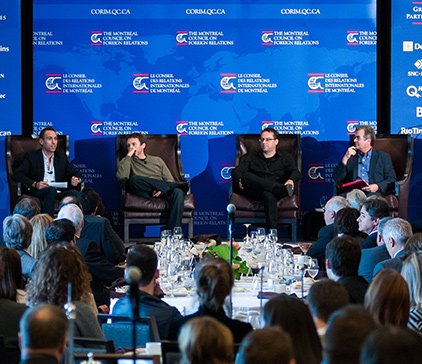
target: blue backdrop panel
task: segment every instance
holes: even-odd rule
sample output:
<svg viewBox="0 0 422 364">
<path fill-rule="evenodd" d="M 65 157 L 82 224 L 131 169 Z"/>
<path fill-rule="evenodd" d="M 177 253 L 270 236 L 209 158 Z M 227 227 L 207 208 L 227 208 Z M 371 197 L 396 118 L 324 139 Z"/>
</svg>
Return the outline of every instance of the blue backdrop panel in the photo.
<svg viewBox="0 0 422 364">
<path fill-rule="evenodd" d="M 230 171 L 235 161 L 235 135 L 239 133 L 259 133 L 264 126 L 273 126 L 282 133 L 300 133 L 304 138 L 303 188 L 302 211 L 319 206 L 319 196 L 332 193 L 331 172 L 347 145 L 348 135 L 358 125 L 367 124 L 375 126 L 376 47 L 375 0 L 341 1 L 326 0 L 297 2 L 264 1 L 258 4 L 250 1 L 126 1 L 113 2 L 95 1 L 34 0 L 34 131 L 51 124 L 61 133 L 69 134 L 74 145 L 72 149 L 76 164 L 82 169 L 88 184 L 101 192 L 108 208 L 117 213 L 119 206 L 119 189 L 115 179 L 114 138 L 116 134 L 138 131 L 149 133 L 177 133 L 181 134 L 184 171 L 196 196 L 195 232 L 218 232 L 225 235 L 225 213 L 230 183 Z"/>
<path fill-rule="evenodd" d="M 2 1 L 0 4 L 0 113 L 1 117 L 0 128 L 0 150 L 5 151 L 5 135 L 21 134 L 21 58 L 20 39 L 21 35 L 20 28 L 20 1 Z M 7 183 L 5 157 L 5 153 L 3 152 L 4 157 L 0 158 L 0 220 L 9 213 L 9 197 Z"/>
</svg>

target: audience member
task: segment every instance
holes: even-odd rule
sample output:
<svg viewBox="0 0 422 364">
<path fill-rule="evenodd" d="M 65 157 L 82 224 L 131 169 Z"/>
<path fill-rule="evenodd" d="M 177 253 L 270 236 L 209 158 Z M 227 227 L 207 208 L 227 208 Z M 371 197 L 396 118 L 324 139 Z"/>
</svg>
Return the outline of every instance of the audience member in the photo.
<svg viewBox="0 0 422 364">
<path fill-rule="evenodd" d="M 404 248 L 406 258 L 409 254 L 415 253 L 421 253 L 422 251 L 422 233 L 416 233 L 411 236 L 407 241 Z"/>
<path fill-rule="evenodd" d="M 25 217 L 29 220 L 35 216 L 41 213 L 41 208 L 40 203 L 38 199 L 33 197 L 22 197 L 17 203 L 14 208 L 13 210 L 13 214 L 17 214 L 21 215 Z"/>
<path fill-rule="evenodd" d="M 324 364 L 358 364 L 362 347 L 366 339 L 377 326 L 373 318 L 369 312 L 359 305 L 349 305 L 335 312 L 329 319 L 325 338 L 324 353 Z"/>
<path fill-rule="evenodd" d="M 238 354 L 236 358 L 236 364 L 275 364 L 294 364 L 295 362 L 292 342 L 290 336 L 283 331 L 280 327 L 267 327 L 267 328 L 255 330 L 247 335 L 241 343 Z"/>
<path fill-rule="evenodd" d="M 324 343 L 325 334 L 326 330 L 327 322 L 333 312 L 345 306 L 349 303 L 349 295 L 345 288 L 341 284 L 330 279 L 322 279 L 317 281 L 311 286 L 307 297 L 308 305 L 314 321 L 319 336 L 323 345 Z"/>
<path fill-rule="evenodd" d="M 361 190 L 357 189 L 353 189 L 353 190 L 347 193 L 346 195 L 346 199 L 350 207 L 354 208 L 359 211 L 360 211 L 363 204 L 366 201 L 367 197 L 365 193 Z"/>
<path fill-rule="evenodd" d="M 30 247 L 28 247 L 28 251 L 31 256 L 36 260 L 40 257 L 41 252 L 45 250 L 47 246 L 47 242 L 45 236 L 46 229 L 53 220 L 51 216 L 47 214 L 38 214 L 31 218 L 30 220 L 33 230 Z"/>
<path fill-rule="evenodd" d="M 32 234 L 32 227 L 29 221 L 26 217 L 17 214 L 5 218 L 3 222 L 3 236 L 6 246 L 17 251 L 21 257 L 22 273 L 25 279 L 29 279 L 36 263 L 36 261 L 27 251 L 31 242 Z"/>
<path fill-rule="evenodd" d="M 129 249 L 127 257 L 127 268 L 136 267 L 141 271 L 141 278 L 139 284 L 139 316 L 155 316 L 157 323 L 159 333 L 161 339 L 165 340 L 169 339 L 170 328 L 173 322 L 182 317 L 178 310 L 154 295 L 157 284 L 157 280 L 159 277 L 159 272 L 157 268 L 158 262 L 157 255 L 153 249 L 144 245 L 135 245 Z M 132 316 L 132 303 L 128 292 L 127 296 L 118 300 L 113 308 L 113 314 L 116 315 Z"/>
<path fill-rule="evenodd" d="M 389 325 L 406 326 L 409 320 L 410 304 L 410 300 L 409 289 L 406 282 L 399 272 L 391 269 L 384 269 L 376 276 L 370 285 L 365 296 L 365 306 L 372 314 L 376 322 L 382 325 Z"/>
<path fill-rule="evenodd" d="M 363 304 L 366 291 L 368 287 L 368 284 L 362 277 L 358 276 L 358 269 L 361 256 L 361 249 L 359 243 L 349 236 L 335 237 L 331 242 L 327 244 L 326 251 L 326 267 L 328 278 L 338 282 L 346 289 L 349 294 L 350 299 L 350 303 L 354 303 Z"/>
<path fill-rule="evenodd" d="M 24 290 L 24 285 L 21 266 L 21 259 L 19 255 L 16 250 L 4 247 L 0 247 L 0 269 L 2 273 L 0 283 L 0 297 L 9 299 L 18 303 L 26 304 L 26 293 Z"/>
<path fill-rule="evenodd" d="M 377 196 L 369 197 L 362 206 L 358 220 L 359 226 L 359 230 L 369 235 L 362 243 L 362 249 L 372 248 L 377 246 L 376 242 L 378 225 L 381 218 L 389 216 L 389 207 L 387 201 L 383 197 Z"/>
<path fill-rule="evenodd" d="M 374 269 L 373 275 L 374 277 L 383 269 L 388 268 L 396 270 L 400 272 L 403 260 L 405 257 L 405 253 L 404 249 L 407 241 L 412 235 L 411 225 L 406 221 L 400 218 L 393 218 L 386 223 L 383 230 L 383 240 L 387 250 L 391 258 L 377 264 Z"/>
<path fill-rule="evenodd" d="M 318 264 L 320 268 L 325 267 L 325 254 L 326 244 L 334 238 L 336 234 L 335 229 L 334 222 L 336 214 L 342 209 L 348 206 L 347 202 L 345 198 L 341 196 L 334 196 L 325 204 L 324 209 L 324 218 L 326 226 L 322 227 L 318 233 L 318 239 L 312 246 L 308 252 L 307 255 L 312 257 L 318 259 Z"/>
<path fill-rule="evenodd" d="M 229 318 L 224 311 L 223 306 L 226 298 L 230 293 L 233 287 L 234 281 L 233 272 L 231 266 L 224 260 L 217 258 L 204 259 L 196 268 L 195 273 L 196 286 L 199 303 L 199 307 L 198 311 L 190 315 L 183 317 L 176 322 L 173 328 L 173 334 L 178 331 L 183 324 L 196 317 L 209 316 L 213 317 L 226 326 L 231 330 L 233 337 L 235 343 L 240 343 L 246 334 L 252 330 L 252 326 L 248 323 Z"/>
<path fill-rule="evenodd" d="M 52 221 L 47 228 L 45 233 L 46 241 L 48 246 L 65 241 L 72 245 L 76 245 L 75 242 L 75 236 L 76 230 L 74 225 L 71 220 L 64 218 L 60 218 L 62 219 L 57 219 Z"/>
<path fill-rule="evenodd" d="M 68 323 L 67 318 L 63 310 L 53 305 L 40 305 L 27 310 L 20 321 L 20 331 L 19 335 L 21 346 L 21 364 L 57 364 L 62 363 L 63 356 L 66 348 Z"/>
<path fill-rule="evenodd" d="M 106 305 L 109 306 L 109 298 L 110 292 L 109 287 L 117 280 L 122 278 L 124 273 L 124 269 L 117 267 L 106 259 L 96 243 L 87 239 L 79 238 L 83 227 L 84 219 L 81 209 L 76 204 L 69 204 L 64 206 L 59 210 L 58 219 L 69 219 L 74 225 L 76 231 L 72 239 L 80 251 L 84 260 L 88 267 L 89 271 L 92 275 L 93 279 L 91 285 L 97 305 L 98 306 Z M 69 231 L 66 235 L 70 235 Z"/>
<path fill-rule="evenodd" d="M 224 325 L 212 317 L 203 316 L 192 319 L 182 327 L 178 340 L 181 353 L 181 364 L 229 364 L 233 363 L 233 337 L 231 331 Z"/>
<path fill-rule="evenodd" d="M 404 260 L 402 268 L 401 273 L 408 285 L 410 294 L 410 313 L 409 318 L 408 327 L 422 334 L 422 254 L 413 253 Z"/>
<path fill-rule="evenodd" d="M 284 331 L 290 335 L 293 343 L 294 356 L 297 364 L 319 364 L 322 358 L 321 351 L 321 344 L 311 315 L 307 306 L 298 298 L 282 294 L 269 300 L 264 307 L 264 317 L 265 327 L 272 326 L 280 326 Z"/>
<path fill-rule="evenodd" d="M 335 229 L 337 236 L 349 236 L 361 244 L 362 240 L 367 236 L 365 234 L 359 231 L 359 225 L 357 219 L 360 215 L 359 211 L 350 207 L 346 207 L 340 210 L 339 210 L 335 217 L 334 223 Z"/>
<path fill-rule="evenodd" d="M 111 263 L 116 264 L 123 262 L 125 259 L 125 247 L 123 242 L 113 229 L 110 222 L 107 218 L 103 217 L 97 215 L 97 211 L 101 203 L 100 195 L 94 190 L 90 188 L 85 188 L 81 193 L 81 200 L 84 217 L 84 225 L 80 237 L 88 240 L 92 240 L 96 242 L 102 252 Z"/>
<path fill-rule="evenodd" d="M 369 284 L 373 278 L 373 272 L 376 265 L 381 262 L 390 258 L 388 251 L 384 242 L 383 235 L 384 227 L 387 221 L 391 220 L 393 217 L 386 217 L 381 219 L 378 225 L 377 238 L 377 247 L 374 248 L 362 249 L 362 253 L 358 271 L 360 276 L 362 276 Z"/>
<path fill-rule="evenodd" d="M 42 253 L 34 272 L 31 280 L 27 287 L 28 305 L 32 307 L 41 303 L 46 303 L 55 305 L 61 307 L 68 301 L 68 284 L 72 283 L 71 299 L 76 307 L 75 336 L 79 337 L 98 338 L 103 338 L 102 332 L 96 317 L 97 310 L 95 304 L 90 288 L 90 276 L 79 252 L 76 248 L 71 246 L 66 243 L 51 245 Z"/>
<path fill-rule="evenodd" d="M 387 326 L 375 330 L 369 335 L 362 348 L 360 359 L 360 364 L 395 364 L 399 363 L 412 364 L 420 364 L 422 356 L 422 337 L 418 334 L 409 329 L 395 326 Z"/>
</svg>

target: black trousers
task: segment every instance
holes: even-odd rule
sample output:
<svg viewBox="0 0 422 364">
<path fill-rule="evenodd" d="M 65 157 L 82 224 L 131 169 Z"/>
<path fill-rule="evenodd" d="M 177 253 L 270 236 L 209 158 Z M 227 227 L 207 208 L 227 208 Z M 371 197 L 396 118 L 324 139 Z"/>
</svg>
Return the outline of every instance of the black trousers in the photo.
<svg viewBox="0 0 422 364">
<path fill-rule="evenodd" d="M 267 178 L 261 177 L 249 172 L 247 172 L 242 175 L 241 181 L 244 189 L 239 189 L 239 180 L 236 178 L 233 179 L 234 186 L 233 190 L 237 193 L 244 195 L 252 199 L 260 201 L 263 203 L 266 222 L 266 227 L 269 229 L 277 227 L 278 216 L 277 207 L 277 203 L 279 199 L 288 195 L 286 187 L 281 183 Z"/>
<path fill-rule="evenodd" d="M 172 229 L 177 226 L 181 226 L 182 216 L 183 216 L 184 200 L 185 192 L 178 188 L 176 182 L 168 182 L 141 176 L 132 176 L 129 181 L 130 191 L 139 196 L 146 198 L 152 198 L 153 191 L 161 191 L 160 198 L 163 198 L 167 203 L 169 212 L 168 217 L 167 228 Z"/>
<path fill-rule="evenodd" d="M 42 204 L 41 209 L 42 207 L 42 212 L 48 214 L 54 218 L 54 212 L 55 204 L 57 196 L 57 189 L 54 187 L 46 187 L 40 190 L 32 189 L 27 193 L 29 194 L 40 199 Z"/>
</svg>

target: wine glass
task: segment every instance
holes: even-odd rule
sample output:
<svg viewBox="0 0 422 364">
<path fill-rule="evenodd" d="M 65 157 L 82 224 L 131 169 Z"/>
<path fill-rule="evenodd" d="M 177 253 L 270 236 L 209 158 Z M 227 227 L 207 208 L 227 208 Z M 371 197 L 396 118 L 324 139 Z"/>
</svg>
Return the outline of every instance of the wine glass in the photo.
<svg viewBox="0 0 422 364">
<path fill-rule="evenodd" d="M 166 244 L 168 239 L 171 235 L 171 230 L 162 230 L 160 236 L 161 243 L 164 245 L 165 244 Z"/>
<path fill-rule="evenodd" d="M 242 224 L 245 226 L 246 232 L 245 238 L 249 238 L 249 227 L 252 225 L 249 223 L 244 223 L 246 224 Z"/>
<path fill-rule="evenodd" d="M 318 264 L 318 260 L 316 259 L 310 259 L 308 262 L 308 266 L 307 271 L 310 277 L 311 275 L 312 279 L 316 279 L 314 278 L 318 275 L 319 269 Z"/>
<path fill-rule="evenodd" d="M 174 227 L 173 232 L 173 236 L 178 240 L 182 240 L 183 238 L 183 232 L 182 227 L 178 226 L 176 227 Z"/>
<path fill-rule="evenodd" d="M 306 255 L 310 248 L 311 248 L 312 244 L 313 243 L 301 242 L 299 243 L 298 244 L 299 248 L 300 248 L 304 255 Z"/>
<path fill-rule="evenodd" d="M 275 243 L 279 242 L 278 241 L 278 233 L 277 229 L 273 228 L 274 229 L 270 229 L 269 233 L 271 241 Z"/>
<path fill-rule="evenodd" d="M 257 238 L 259 242 L 263 242 L 265 239 L 265 228 L 257 228 Z"/>
</svg>

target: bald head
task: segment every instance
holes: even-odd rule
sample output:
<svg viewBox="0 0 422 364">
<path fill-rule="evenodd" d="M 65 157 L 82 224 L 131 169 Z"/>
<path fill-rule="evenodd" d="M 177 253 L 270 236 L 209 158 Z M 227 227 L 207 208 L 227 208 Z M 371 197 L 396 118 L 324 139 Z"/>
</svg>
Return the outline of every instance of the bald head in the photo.
<svg viewBox="0 0 422 364">
<path fill-rule="evenodd" d="M 64 205 L 60 210 L 58 214 L 58 219 L 62 219 L 64 218 L 69 220 L 74 224 L 76 231 L 76 232 L 78 236 L 83 227 L 84 221 L 84 217 L 82 211 L 78 205 L 72 203 L 70 204 Z"/>
</svg>

